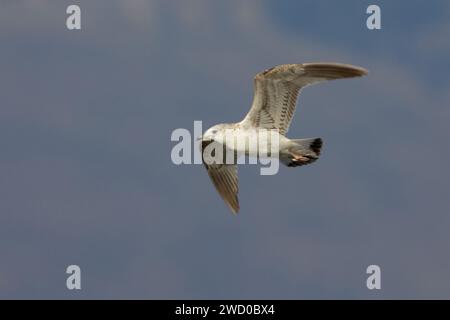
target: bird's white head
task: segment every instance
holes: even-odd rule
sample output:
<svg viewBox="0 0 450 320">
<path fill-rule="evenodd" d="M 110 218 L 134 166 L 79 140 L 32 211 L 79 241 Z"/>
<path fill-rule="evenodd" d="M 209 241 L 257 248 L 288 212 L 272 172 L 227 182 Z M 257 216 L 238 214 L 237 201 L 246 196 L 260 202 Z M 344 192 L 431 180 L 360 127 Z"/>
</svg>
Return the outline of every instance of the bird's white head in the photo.
<svg viewBox="0 0 450 320">
<path fill-rule="evenodd" d="M 202 139 L 204 141 L 216 141 L 221 132 L 222 132 L 223 126 L 221 123 L 210 128 L 203 134 Z"/>
</svg>

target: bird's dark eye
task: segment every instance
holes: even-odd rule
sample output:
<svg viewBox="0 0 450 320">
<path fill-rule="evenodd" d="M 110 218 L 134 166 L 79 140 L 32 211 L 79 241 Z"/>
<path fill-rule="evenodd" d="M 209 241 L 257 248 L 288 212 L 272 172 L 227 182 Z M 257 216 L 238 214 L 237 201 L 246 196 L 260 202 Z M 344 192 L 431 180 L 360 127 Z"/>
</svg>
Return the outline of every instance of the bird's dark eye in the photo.
<svg viewBox="0 0 450 320">
<path fill-rule="evenodd" d="M 212 133 L 212 134 L 216 134 L 217 132 L 217 130 L 213 130 Z"/>
</svg>

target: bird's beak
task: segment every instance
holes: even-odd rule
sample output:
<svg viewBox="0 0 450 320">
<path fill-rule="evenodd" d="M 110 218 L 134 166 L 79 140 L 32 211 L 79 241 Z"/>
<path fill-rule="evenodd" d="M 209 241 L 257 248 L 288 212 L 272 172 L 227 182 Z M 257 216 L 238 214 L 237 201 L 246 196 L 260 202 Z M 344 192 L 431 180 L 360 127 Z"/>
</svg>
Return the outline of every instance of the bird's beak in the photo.
<svg viewBox="0 0 450 320">
<path fill-rule="evenodd" d="M 208 142 L 212 142 L 213 140 L 212 138 L 203 136 L 200 136 L 196 138 L 196 141 Z"/>
</svg>

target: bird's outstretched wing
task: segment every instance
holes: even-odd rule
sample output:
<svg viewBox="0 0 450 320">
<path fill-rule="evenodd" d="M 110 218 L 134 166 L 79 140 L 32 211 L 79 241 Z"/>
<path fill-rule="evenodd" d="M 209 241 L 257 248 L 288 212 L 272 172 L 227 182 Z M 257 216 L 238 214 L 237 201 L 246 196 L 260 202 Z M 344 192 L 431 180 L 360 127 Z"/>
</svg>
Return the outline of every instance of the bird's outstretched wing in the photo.
<svg viewBox="0 0 450 320">
<path fill-rule="evenodd" d="M 239 189 L 238 181 L 237 164 L 217 164 L 213 163 L 211 164 L 207 163 L 203 157 L 204 149 L 212 142 L 202 142 L 202 155 L 203 163 L 207 170 L 208 174 L 216 189 L 225 202 L 229 207 L 234 214 L 238 213 L 239 209 L 238 191 Z"/>
<path fill-rule="evenodd" d="M 367 70 L 352 65 L 333 63 L 307 63 L 303 64 L 290 64 L 280 65 L 257 74 L 254 79 L 254 96 L 252 105 L 249 112 L 241 123 L 241 125 L 245 126 L 279 130 L 279 133 L 285 135 L 289 128 L 295 110 L 297 97 L 301 89 L 309 85 L 329 80 L 357 77 L 362 76 L 367 74 Z"/>
</svg>

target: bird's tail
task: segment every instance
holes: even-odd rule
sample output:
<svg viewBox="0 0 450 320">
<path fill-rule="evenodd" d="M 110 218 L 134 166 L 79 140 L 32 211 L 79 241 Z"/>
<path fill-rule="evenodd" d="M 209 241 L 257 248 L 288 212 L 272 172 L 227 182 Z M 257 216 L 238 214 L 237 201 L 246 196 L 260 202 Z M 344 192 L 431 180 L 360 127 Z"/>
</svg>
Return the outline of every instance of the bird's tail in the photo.
<svg viewBox="0 0 450 320">
<path fill-rule="evenodd" d="M 305 165 L 312 163 L 318 159 L 320 154 L 323 142 L 321 138 L 310 138 L 306 139 L 291 139 L 292 146 L 281 152 L 280 157 L 281 162 L 289 167 L 293 167 Z"/>
</svg>

